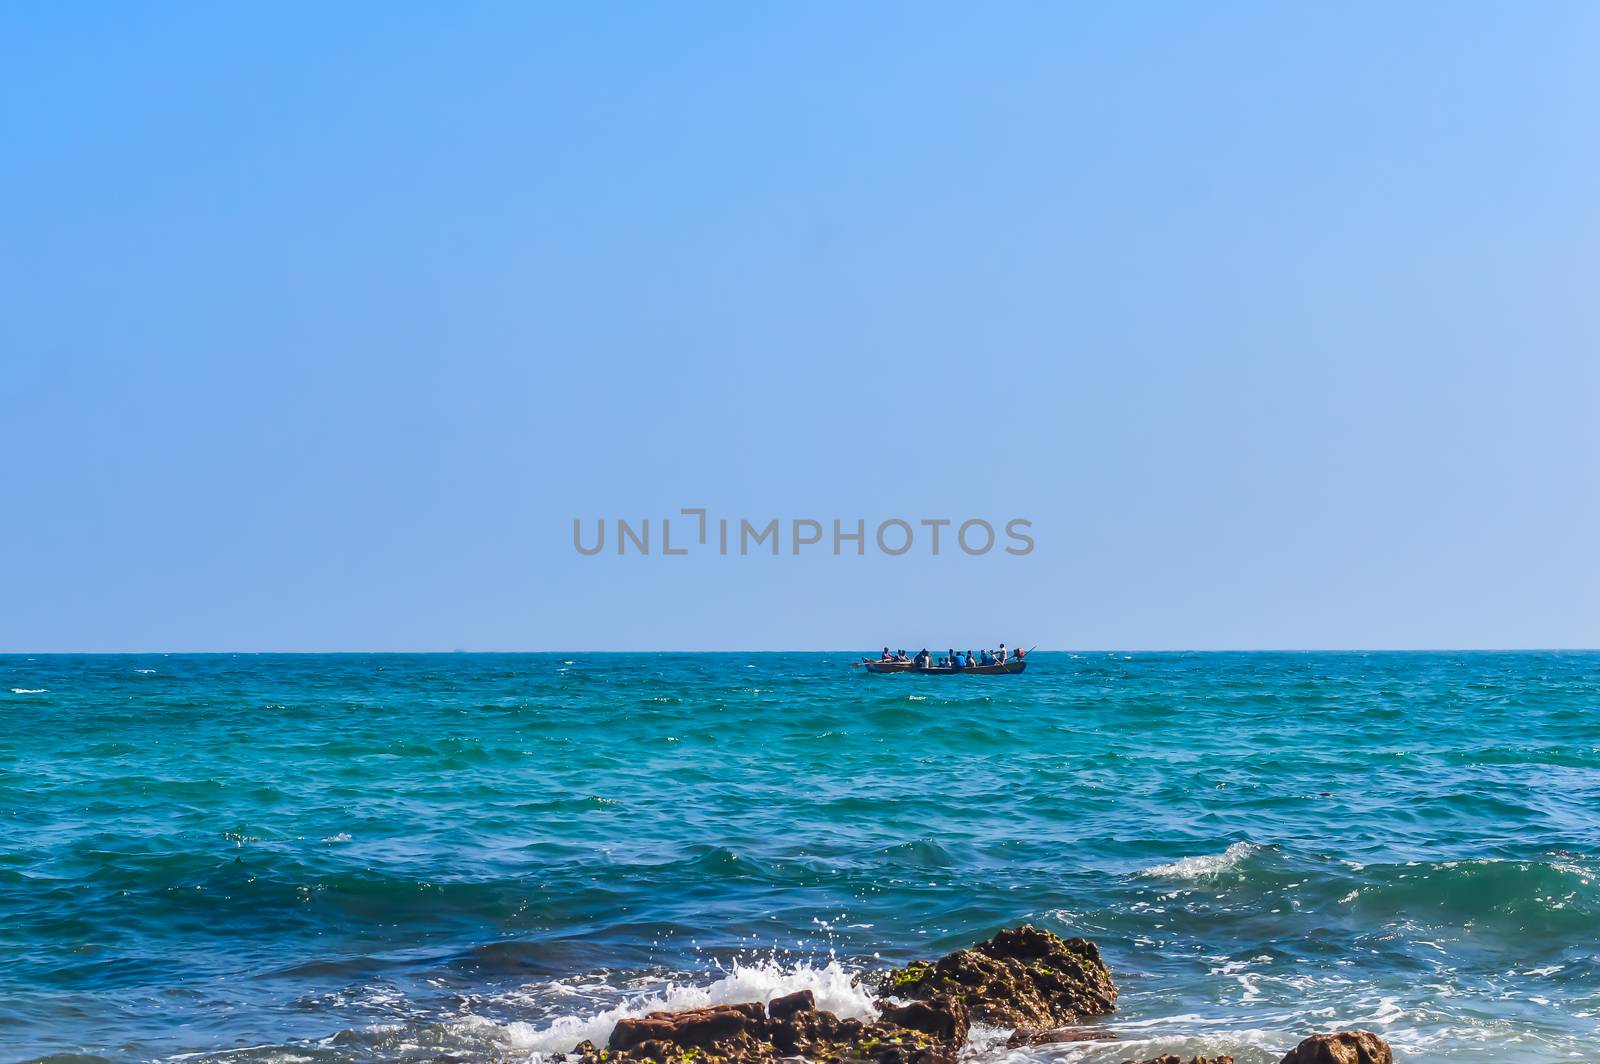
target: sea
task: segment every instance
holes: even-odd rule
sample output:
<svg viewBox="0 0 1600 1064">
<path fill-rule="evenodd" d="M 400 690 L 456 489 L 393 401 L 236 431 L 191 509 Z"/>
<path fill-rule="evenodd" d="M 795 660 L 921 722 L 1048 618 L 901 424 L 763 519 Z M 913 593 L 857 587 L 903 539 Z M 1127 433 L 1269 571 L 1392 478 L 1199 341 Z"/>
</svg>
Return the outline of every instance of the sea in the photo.
<svg viewBox="0 0 1600 1064">
<path fill-rule="evenodd" d="M 1097 941 L 1121 991 L 1118 1011 L 1089 1025 L 1111 1039 L 1014 1051 L 982 1030 L 968 1054 L 974 1061 L 1112 1063 L 1170 1053 L 1231 1053 L 1240 1064 L 1269 1064 L 1307 1034 L 1357 1027 L 1381 1033 L 1402 1061 L 1544 1062 L 1600 1059 L 1600 653 L 1035 653 L 1018 676 L 867 675 L 839 653 L 0 656 L 0 1060 L 257 1062 L 542 1061 L 586 1038 L 602 1043 L 619 1016 L 812 989 L 823 1007 L 862 1017 L 874 1010 L 873 971 L 962 947 L 1024 922 Z"/>
</svg>

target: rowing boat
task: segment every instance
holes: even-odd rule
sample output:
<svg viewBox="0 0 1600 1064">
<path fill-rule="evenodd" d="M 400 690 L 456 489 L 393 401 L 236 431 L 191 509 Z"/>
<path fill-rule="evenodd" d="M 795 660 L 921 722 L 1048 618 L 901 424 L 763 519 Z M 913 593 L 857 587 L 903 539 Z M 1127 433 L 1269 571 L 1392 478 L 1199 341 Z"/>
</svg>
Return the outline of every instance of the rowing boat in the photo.
<svg viewBox="0 0 1600 1064">
<path fill-rule="evenodd" d="M 1026 666 L 1026 660 L 1012 659 L 1002 664 L 982 665 L 958 668 L 932 666 L 925 668 L 918 668 L 913 662 L 886 661 L 866 659 L 859 663 L 868 673 L 911 673 L 921 675 L 988 675 L 1015 674 L 1023 672 Z"/>
</svg>

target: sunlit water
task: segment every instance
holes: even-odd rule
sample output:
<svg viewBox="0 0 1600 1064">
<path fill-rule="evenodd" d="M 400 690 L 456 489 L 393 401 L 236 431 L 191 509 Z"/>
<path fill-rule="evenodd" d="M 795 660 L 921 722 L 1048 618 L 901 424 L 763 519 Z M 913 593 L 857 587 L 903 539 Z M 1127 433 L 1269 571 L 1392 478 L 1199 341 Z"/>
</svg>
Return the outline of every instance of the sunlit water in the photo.
<svg viewBox="0 0 1600 1064">
<path fill-rule="evenodd" d="M 1122 990 L 1121 1009 L 1102 1023 L 1118 1040 L 1028 1051 L 1055 1060 L 1104 1062 L 1163 1051 L 1222 1051 L 1265 1063 L 1309 1032 L 1361 1025 L 1384 1033 L 1407 1060 L 1544 1061 L 1596 1058 L 1600 1034 L 1600 655 L 1580 654 L 1037 654 L 1023 676 L 946 678 L 860 675 L 845 654 L 0 657 L 0 1060 L 80 1053 L 118 1061 L 193 1055 L 243 1061 L 419 1061 L 445 1054 L 523 1059 L 605 1037 L 618 1016 L 655 1007 L 756 999 L 810 985 L 826 1007 L 866 1016 L 873 1001 L 852 974 L 953 949 L 1025 920 L 1099 941 Z"/>
</svg>

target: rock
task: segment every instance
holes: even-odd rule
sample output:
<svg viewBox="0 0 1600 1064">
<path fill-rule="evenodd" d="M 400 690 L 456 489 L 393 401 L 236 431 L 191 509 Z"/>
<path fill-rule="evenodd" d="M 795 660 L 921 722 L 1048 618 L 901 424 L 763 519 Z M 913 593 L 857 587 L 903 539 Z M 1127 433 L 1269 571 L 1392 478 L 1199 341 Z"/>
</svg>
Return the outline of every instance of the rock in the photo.
<svg viewBox="0 0 1600 1064">
<path fill-rule="evenodd" d="M 989 941 L 947 956 L 935 963 L 920 962 L 890 974 L 884 990 L 900 1002 L 884 1001 L 877 1021 L 865 1022 L 817 1009 L 814 993 L 803 990 L 762 1003 L 748 1002 L 631 1017 L 618 1021 L 603 1051 L 587 1040 L 561 1059 L 576 1064 L 777 1064 L 799 1060 L 821 1064 L 953 1064 L 975 1021 L 1033 1028 L 1025 1035 L 1036 1044 L 1110 1037 L 1109 1033 L 1058 1030 L 1113 1008 L 1116 992 L 1095 945 L 1081 939 L 1064 940 L 1050 933 L 1026 926 L 1001 932 Z"/>
<path fill-rule="evenodd" d="M 986 942 L 947 955 L 935 963 L 917 962 L 889 973 L 883 991 L 895 997 L 924 1000 L 946 993 L 966 1005 L 972 1021 L 1015 1028 L 1058 1029 L 1114 1010 L 1117 991 L 1095 944 L 1079 937 L 1065 940 L 1050 932 L 1025 925 L 1002 931 Z"/>
<path fill-rule="evenodd" d="M 815 998 L 811 989 L 802 989 L 791 994 L 772 999 L 767 1006 L 767 1012 L 770 1018 L 775 1021 L 784 1020 L 798 1013 L 815 1011 Z"/>
<path fill-rule="evenodd" d="M 799 1055 L 814 1059 L 826 1056 L 832 1048 L 857 1043 L 866 1038 L 867 1025 L 858 1020 L 841 1018 L 832 1012 L 801 1009 L 771 1023 L 770 1040 L 776 1049 L 787 1055 Z"/>
<path fill-rule="evenodd" d="M 674 1013 L 656 1012 L 641 1018 L 625 1018 L 617 1022 L 608 1042 L 608 1051 L 619 1052 L 638 1049 L 650 1042 L 662 1042 L 681 1049 L 709 1050 L 721 1043 L 764 1037 L 767 1032 L 767 1019 L 764 1006 L 759 1001 L 728 1005 L 720 1005 Z"/>
<path fill-rule="evenodd" d="M 928 1031 L 884 1020 L 869 1024 L 816 1009 L 814 995 L 808 990 L 774 999 L 769 1008 L 758 1002 L 714 1006 L 671 1013 L 661 1012 L 618 1021 L 603 1053 L 586 1041 L 564 1059 L 591 1064 L 771 1064 L 793 1058 L 835 1064 L 846 1060 L 871 1064 L 955 1064 L 955 1050 L 966 1037 L 966 1011 L 958 1002 L 945 998 L 905 1007 L 904 1021 L 932 1028 Z"/>
<path fill-rule="evenodd" d="M 969 1027 L 968 1009 L 960 1000 L 949 995 L 941 994 L 924 1001 L 914 1001 L 902 1006 L 884 1006 L 879 1010 L 882 1021 L 902 1028 L 927 1034 L 942 1044 L 957 1046 L 966 1043 Z"/>
<path fill-rule="evenodd" d="M 1392 1051 L 1388 1044 L 1375 1034 L 1363 1031 L 1349 1031 L 1332 1034 L 1316 1035 L 1306 1039 L 1282 1058 L 1279 1064 L 1393 1064 Z"/>
</svg>

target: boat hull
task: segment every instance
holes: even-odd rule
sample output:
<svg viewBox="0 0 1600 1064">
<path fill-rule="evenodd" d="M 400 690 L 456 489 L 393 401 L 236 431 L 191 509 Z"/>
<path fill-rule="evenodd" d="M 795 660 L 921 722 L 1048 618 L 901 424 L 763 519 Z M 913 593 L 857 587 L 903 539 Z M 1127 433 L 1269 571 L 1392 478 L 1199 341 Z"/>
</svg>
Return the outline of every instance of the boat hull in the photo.
<svg viewBox="0 0 1600 1064">
<path fill-rule="evenodd" d="M 1014 660 L 1002 664 L 982 665 L 957 669 L 936 667 L 920 668 L 909 662 L 891 662 L 866 660 L 861 663 L 868 673 L 908 673 L 918 675 L 958 676 L 963 675 L 1009 675 L 1021 673 L 1026 667 L 1026 661 Z"/>
</svg>

